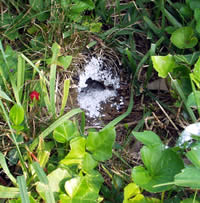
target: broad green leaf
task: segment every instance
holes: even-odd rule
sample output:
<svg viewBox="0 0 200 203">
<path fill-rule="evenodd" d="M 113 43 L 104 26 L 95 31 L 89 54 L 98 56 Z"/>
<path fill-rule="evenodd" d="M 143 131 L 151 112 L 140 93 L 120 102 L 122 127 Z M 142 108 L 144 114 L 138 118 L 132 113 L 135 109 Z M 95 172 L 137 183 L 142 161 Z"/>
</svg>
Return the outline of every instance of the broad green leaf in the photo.
<svg viewBox="0 0 200 203">
<path fill-rule="evenodd" d="M 180 8 L 180 12 L 184 17 L 189 18 L 193 17 L 193 13 L 192 10 L 189 8 L 190 7 L 185 4 L 182 4 L 182 7 Z"/>
<path fill-rule="evenodd" d="M 54 195 L 55 199 L 58 200 L 58 197 L 60 189 L 60 185 L 61 181 L 65 179 L 66 178 L 70 178 L 71 176 L 71 174 L 65 169 L 57 168 L 57 169 L 51 172 L 47 177 L 49 184 L 49 186 Z M 45 193 L 47 189 L 46 185 L 41 182 L 38 182 L 36 185 L 36 189 L 37 191 L 44 200 L 45 198 Z"/>
<path fill-rule="evenodd" d="M 160 192 L 168 190 L 173 186 L 171 185 L 156 187 L 152 187 L 155 185 L 171 182 L 173 181 L 175 175 L 179 173 L 184 166 L 182 161 L 177 154 L 170 149 L 167 149 L 161 150 L 160 147 L 149 147 L 149 148 L 145 146 L 145 149 L 143 146 L 142 153 L 142 160 L 143 160 L 146 167 L 147 168 L 145 168 L 141 166 L 134 167 L 132 171 L 132 177 L 134 182 L 139 186 L 150 192 Z M 158 156 L 159 158 L 156 157 Z"/>
<path fill-rule="evenodd" d="M 192 148 L 189 152 L 186 153 L 187 158 L 191 161 L 194 166 L 200 169 L 200 144 L 197 145 L 193 147 Z"/>
<path fill-rule="evenodd" d="M 20 125 L 24 120 L 24 110 L 22 106 L 18 104 L 15 104 L 11 109 L 9 113 L 9 117 L 10 117 L 12 123 L 17 126 L 18 125 Z"/>
<path fill-rule="evenodd" d="M 198 8 L 200 8 L 200 4 L 199 0 L 189 0 L 189 5 L 192 10 L 194 10 Z"/>
<path fill-rule="evenodd" d="M 193 28 L 189 27 L 182 27 L 176 30 L 176 31 L 172 33 L 172 35 L 170 39 L 173 44 L 180 49 L 193 48 L 198 43 L 198 39 L 194 36 L 194 32 Z"/>
<path fill-rule="evenodd" d="M 83 161 L 81 166 L 84 171 L 89 171 L 95 168 L 98 164 L 98 162 L 94 160 L 93 156 L 90 154 L 86 152 L 84 156 Z"/>
<path fill-rule="evenodd" d="M 144 197 L 141 193 L 139 188 L 135 183 L 131 183 L 127 185 L 124 189 L 124 198 L 123 203 L 131 203 L 139 201 L 144 199 Z"/>
<path fill-rule="evenodd" d="M 53 137 L 56 141 L 61 143 L 65 143 L 69 141 L 73 138 L 79 134 L 78 130 L 74 123 L 72 121 L 68 120 L 66 121 L 56 128 L 53 133 Z"/>
<path fill-rule="evenodd" d="M 188 97 L 187 100 L 187 105 L 190 107 L 197 107 L 196 99 L 197 96 L 197 98 L 200 102 L 200 91 L 195 91 L 195 95 L 193 91 Z M 196 93 L 196 97 L 195 96 Z"/>
<path fill-rule="evenodd" d="M 87 143 L 86 146 L 87 150 L 91 152 L 95 160 L 100 161 L 105 161 L 111 158 L 112 156 L 112 148 L 115 140 L 116 134 L 115 129 L 113 128 L 107 128 L 99 132 L 89 132 L 87 139 Z"/>
<path fill-rule="evenodd" d="M 154 69 L 157 71 L 159 76 L 163 78 L 166 78 L 168 75 L 168 73 L 173 71 L 173 69 L 178 65 L 175 62 L 174 57 L 172 55 L 168 55 L 166 56 L 153 56 L 151 57 L 153 64 Z"/>
<path fill-rule="evenodd" d="M 62 67 L 66 70 L 70 65 L 72 61 L 72 56 L 61 56 L 59 57 L 58 58 L 57 65 L 61 66 Z"/>
<path fill-rule="evenodd" d="M 175 184 L 179 186 L 189 187 L 193 189 L 200 189 L 200 169 L 195 167 L 190 167 L 183 169 L 180 173 L 175 176 L 174 183 Z"/>
<path fill-rule="evenodd" d="M 141 154 L 141 158 L 144 164 L 144 165 L 152 176 L 156 175 L 162 168 L 162 167 L 159 163 L 161 160 L 163 152 L 163 148 L 165 148 L 161 145 L 153 145 L 155 146 L 146 147 L 148 146 L 143 146 L 140 152 Z"/>
<path fill-rule="evenodd" d="M 0 184 L 0 199 L 16 198 L 18 198 L 20 197 L 20 193 L 19 188 L 13 187 L 9 187 L 1 186 Z"/>
<path fill-rule="evenodd" d="M 103 179 L 101 175 L 97 171 L 93 171 L 93 172 L 84 176 L 78 176 L 66 181 L 65 185 L 65 189 L 67 193 L 68 196 L 65 196 L 65 200 L 68 200 L 66 201 L 60 201 L 63 202 L 87 202 L 96 203 L 99 197 L 99 191 L 104 180 Z"/>
<path fill-rule="evenodd" d="M 160 139 L 158 135 L 151 131 L 138 132 L 134 132 L 134 130 L 132 133 L 136 138 L 138 140 L 144 144 L 148 146 L 159 145 L 163 145 L 161 140 Z"/>
<path fill-rule="evenodd" d="M 70 146 L 71 150 L 70 151 L 67 155 L 62 161 L 61 159 L 61 164 L 68 165 L 72 165 L 76 164 L 81 165 L 85 155 L 85 151 L 86 139 L 84 137 L 80 137 L 80 136 L 75 138 L 70 141 Z"/>
<path fill-rule="evenodd" d="M 183 200 L 179 203 L 200 203 L 200 202 L 191 198 L 188 198 Z"/>
</svg>

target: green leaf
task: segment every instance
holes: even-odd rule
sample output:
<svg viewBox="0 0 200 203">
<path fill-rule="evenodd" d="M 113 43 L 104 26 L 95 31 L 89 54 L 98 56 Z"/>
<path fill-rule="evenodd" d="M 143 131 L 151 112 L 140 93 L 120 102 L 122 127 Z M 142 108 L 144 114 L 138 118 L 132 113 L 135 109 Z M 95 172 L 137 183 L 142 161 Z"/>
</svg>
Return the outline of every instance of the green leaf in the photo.
<svg viewBox="0 0 200 203">
<path fill-rule="evenodd" d="M 45 173 L 41 167 L 40 166 L 38 162 L 34 162 L 32 165 L 38 177 L 41 182 L 47 185 L 48 184 L 48 180 Z"/>
<path fill-rule="evenodd" d="M 70 143 L 70 147 L 71 149 L 67 156 L 62 160 L 61 159 L 61 164 L 68 165 L 77 165 L 85 171 L 89 171 L 96 167 L 98 162 L 93 159 L 92 155 L 85 151 L 86 139 L 83 137 L 79 137 L 81 136 L 74 138 Z"/>
<path fill-rule="evenodd" d="M 182 172 L 176 175 L 174 180 L 174 184 L 178 185 L 179 186 L 189 187 L 193 189 L 200 189 L 200 169 L 195 167 L 189 167 L 184 169 L 183 168 Z"/>
<path fill-rule="evenodd" d="M 181 65 L 183 64 L 187 64 L 187 65 L 191 66 L 196 62 L 200 55 L 200 52 L 193 52 L 195 53 L 184 55 L 174 55 L 175 62 Z"/>
<path fill-rule="evenodd" d="M 4 99 L 8 101 L 13 102 L 10 98 L 5 92 L 0 89 L 0 98 Z"/>
<path fill-rule="evenodd" d="M 138 140 L 144 144 L 148 146 L 159 145 L 163 145 L 161 140 L 160 139 L 158 135 L 151 131 L 138 132 L 134 132 L 134 130 L 132 133 L 136 138 Z"/>
<path fill-rule="evenodd" d="M 189 0 L 189 5 L 192 10 L 194 10 L 198 8 L 200 8 L 200 4 L 199 0 Z"/>
<path fill-rule="evenodd" d="M 0 164 L 6 174 L 10 179 L 12 182 L 12 183 L 16 185 L 16 180 L 12 174 L 10 172 L 5 159 L 4 155 L 0 152 Z"/>
<path fill-rule="evenodd" d="M 24 120 L 24 110 L 22 106 L 18 104 L 15 104 L 11 109 L 9 113 L 9 117 L 10 117 L 12 123 L 17 126 L 18 125 L 20 125 Z"/>
<path fill-rule="evenodd" d="M 42 168 L 40 166 L 38 162 L 34 162 L 32 165 L 41 183 L 44 184 L 45 190 L 45 198 L 46 202 L 51 203 L 55 203 L 55 201 L 53 193 L 51 190 L 51 188 L 50 188 L 48 179 Z"/>
<path fill-rule="evenodd" d="M 17 182 L 19 186 L 21 199 L 22 203 L 30 203 L 30 202 L 27 189 L 26 187 L 26 183 L 25 178 L 24 176 L 18 176 L 17 178 Z"/>
<path fill-rule="evenodd" d="M 61 56 L 59 57 L 58 58 L 57 65 L 61 66 L 62 67 L 66 70 L 70 65 L 72 61 L 72 56 Z"/>
<path fill-rule="evenodd" d="M 63 95 L 61 107 L 60 112 L 60 117 L 64 112 L 65 106 L 66 106 L 69 93 L 70 83 L 70 79 L 66 79 L 64 82 Z"/>
<path fill-rule="evenodd" d="M 194 36 L 194 30 L 190 27 L 183 27 L 176 30 L 176 31 L 172 33 L 172 35 L 170 39 L 173 44 L 180 49 L 193 48 L 198 43 L 198 39 Z"/>
<path fill-rule="evenodd" d="M 200 169 L 200 144 L 197 145 L 193 147 L 192 148 L 189 152 L 186 153 L 187 158 L 191 161 L 193 165 Z"/>
<path fill-rule="evenodd" d="M 79 176 L 66 181 L 65 185 L 65 189 L 67 193 L 67 195 L 61 196 L 61 202 L 81 202 L 96 203 L 98 198 L 99 198 L 99 191 L 102 184 L 104 180 L 103 179 L 101 175 L 97 171 L 93 171 L 93 172 L 84 176 Z"/>
<path fill-rule="evenodd" d="M 88 151 L 92 152 L 92 156 L 93 156 L 95 160 L 100 161 L 105 161 L 111 158 L 112 156 L 112 148 L 115 140 L 116 134 L 115 129 L 113 128 L 107 128 L 99 132 L 89 132 L 87 139 L 87 142 L 86 147 Z"/>
<path fill-rule="evenodd" d="M 124 198 L 123 203 L 127 203 L 136 202 L 141 200 L 145 198 L 144 197 L 141 193 L 139 188 L 135 183 L 131 183 L 127 185 L 124 189 Z"/>
<path fill-rule="evenodd" d="M 54 196 L 57 201 L 59 197 L 60 185 L 61 181 L 65 179 L 66 178 L 70 178 L 71 176 L 71 174 L 65 169 L 57 168 L 57 169 L 51 172 L 47 177 L 49 184 L 49 186 L 54 195 Z M 44 199 L 45 199 L 45 193 L 47 189 L 46 185 L 41 182 L 37 182 L 39 183 L 36 183 L 36 189 L 40 196 Z"/>
<path fill-rule="evenodd" d="M 53 54 L 52 58 L 51 59 L 51 64 L 56 64 L 57 63 L 57 59 L 60 55 L 60 45 L 59 45 L 55 42 L 52 47 L 51 49 Z"/>
<path fill-rule="evenodd" d="M 190 74 L 191 78 L 197 86 L 199 89 L 200 87 L 200 56 L 197 62 L 196 61 L 193 71 L 194 72 Z"/>
<path fill-rule="evenodd" d="M 195 200 L 191 198 L 186 198 L 188 199 L 185 199 L 179 203 L 199 203 L 199 201 L 197 200 Z"/>
<path fill-rule="evenodd" d="M 175 62 L 174 57 L 172 55 L 168 55 L 166 56 L 153 56 L 151 57 L 153 64 L 154 69 L 157 71 L 159 76 L 163 78 L 166 78 L 168 75 L 168 73 L 173 71 L 173 69 L 178 65 Z"/>
<path fill-rule="evenodd" d="M 61 164 L 69 165 L 80 164 L 78 165 L 82 164 L 83 159 L 85 155 L 85 151 L 86 139 L 84 137 L 80 137 L 80 136 L 75 138 L 70 141 L 70 146 L 71 150 L 70 151 L 67 155 L 62 161 L 61 159 Z"/>
<path fill-rule="evenodd" d="M 20 193 L 19 188 L 13 187 L 9 187 L 1 186 L 0 184 L 0 199 L 15 198 L 16 198 L 20 197 Z"/>
<path fill-rule="evenodd" d="M 56 141 L 61 143 L 65 143 L 69 141 L 76 136 L 80 135 L 79 134 L 78 130 L 74 123 L 72 121 L 68 120 L 66 121 L 56 128 L 53 133 L 53 136 Z"/>
<path fill-rule="evenodd" d="M 38 143 L 40 138 L 44 139 L 47 135 L 48 135 L 55 129 L 68 119 L 77 114 L 82 112 L 82 110 L 78 108 L 79 109 L 74 109 L 64 115 L 58 119 L 53 123 L 46 129 L 36 138 L 35 138 L 33 142 L 30 146 L 29 148 L 31 151 L 35 149 Z"/>
<path fill-rule="evenodd" d="M 187 105 L 190 107 L 197 107 L 196 96 L 197 98 L 200 102 L 200 91 L 195 91 L 195 95 L 193 91 L 188 97 L 187 100 Z"/>
<path fill-rule="evenodd" d="M 173 186 L 171 185 L 156 187 L 152 187 L 155 185 L 161 184 L 174 181 L 173 180 L 175 175 L 181 171 L 181 170 L 184 166 L 182 161 L 177 154 L 170 149 L 164 149 L 160 146 L 148 147 L 144 146 L 141 151 L 142 155 L 142 159 L 146 168 L 145 168 L 141 166 L 134 167 L 132 171 L 132 177 L 134 182 L 141 187 L 150 192 L 161 192 L 167 190 L 168 190 Z"/>
</svg>

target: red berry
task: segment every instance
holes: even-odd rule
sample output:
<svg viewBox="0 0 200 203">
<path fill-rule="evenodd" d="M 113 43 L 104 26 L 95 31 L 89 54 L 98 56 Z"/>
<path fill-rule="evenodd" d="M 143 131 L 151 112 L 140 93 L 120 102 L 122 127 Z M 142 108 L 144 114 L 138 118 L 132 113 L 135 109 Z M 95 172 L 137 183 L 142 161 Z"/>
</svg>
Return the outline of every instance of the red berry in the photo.
<svg viewBox="0 0 200 203">
<path fill-rule="evenodd" d="M 35 97 L 35 100 L 39 100 L 39 98 L 40 94 L 36 91 L 32 91 L 30 94 L 30 99 L 33 100 L 34 100 Z"/>
</svg>

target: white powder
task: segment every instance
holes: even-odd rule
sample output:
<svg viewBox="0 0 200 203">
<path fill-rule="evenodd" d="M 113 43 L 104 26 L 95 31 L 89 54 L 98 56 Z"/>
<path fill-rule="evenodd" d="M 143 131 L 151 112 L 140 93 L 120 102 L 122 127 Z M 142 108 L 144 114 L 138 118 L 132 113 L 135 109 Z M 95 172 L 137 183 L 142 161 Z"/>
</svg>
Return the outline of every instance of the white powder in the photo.
<svg viewBox="0 0 200 203">
<path fill-rule="evenodd" d="M 86 66 L 83 72 L 79 74 L 78 95 L 78 101 L 80 108 L 84 109 L 89 117 L 100 117 L 101 104 L 105 103 L 112 97 L 116 97 L 117 93 L 116 89 L 120 87 L 120 81 L 119 77 L 115 75 L 111 71 L 111 67 L 103 67 L 103 61 L 99 58 L 92 57 L 90 61 Z M 100 82 L 105 85 L 105 89 L 99 89 L 91 88 L 86 91 L 81 91 L 89 85 L 85 82 L 90 78 L 96 81 Z M 108 86 L 113 88 L 107 88 Z"/>
<path fill-rule="evenodd" d="M 181 145 L 188 141 L 192 140 L 194 138 L 191 136 L 195 135 L 193 136 L 200 136 L 200 123 L 195 123 L 193 124 L 192 124 L 186 127 L 184 131 L 182 132 L 180 137 L 179 138 L 179 145 Z"/>
</svg>

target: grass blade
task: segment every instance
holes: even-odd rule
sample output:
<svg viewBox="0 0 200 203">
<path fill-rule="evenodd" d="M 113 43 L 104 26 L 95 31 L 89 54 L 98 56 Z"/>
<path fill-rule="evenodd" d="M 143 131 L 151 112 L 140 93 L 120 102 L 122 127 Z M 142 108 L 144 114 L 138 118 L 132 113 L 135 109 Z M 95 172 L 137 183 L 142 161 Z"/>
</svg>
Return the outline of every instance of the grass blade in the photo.
<svg viewBox="0 0 200 203">
<path fill-rule="evenodd" d="M 27 168 L 26 167 L 25 162 L 22 155 L 17 142 L 12 128 L 10 123 L 8 115 L 0 98 L 0 105 L 2 109 L 7 123 L 9 127 L 11 132 L 12 138 L 16 147 L 19 157 L 22 167 L 22 168 L 24 172 L 28 172 Z"/>
<path fill-rule="evenodd" d="M 9 96 L 3 91 L 0 89 L 0 98 L 4 99 L 8 101 L 13 102 L 13 100 L 11 100 Z"/>
<path fill-rule="evenodd" d="M 30 202 L 27 189 L 26 187 L 26 183 L 25 178 L 24 176 L 19 176 L 18 175 L 17 180 L 19 187 L 20 192 L 21 200 L 22 203 L 30 203 Z"/>
<path fill-rule="evenodd" d="M 143 17 L 143 18 L 146 23 L 154 33 L 158 36 L 160 36 L 161 32 L 161 29 L 160 29 L 146 16 Z"/>
<path fill-rule="evenodd" d="M 40 181 L 41 182 L 45 184 L 48 184 L 48 180 L 46 175 L 42 168 L 41 167 L 38 162 L 34 162 L 32 165 Z"/>
<path fill-rule="evenodd" d="M 102 130 L 102 131 L 107 128 L 113 127 L 126 117 L 131 113 L 133 106 L 134 103 L 133 98 L 133 88 L 131 88 L 131 93 L 129 105 L 127 111 L 123 114 L 119 116 L 106 125 Z"/>
<path fill-rule="evenodd" d="M 9 177 L 13 184 L 17 186 L 16 180 L 12 174 L 10 172 L 5 159 L 4 155 L 0 152 L 0 164 L 7 176 Z"/>
<path fill-rule="evenodd" d="M 187 100 L 180 86 L 177 81 L 176 79 L 175 81 L 169 73 L 170 78 L 172 82 L 172 86 L 178 93 L 184 103 L 184 104 L 189 115 L 192 121 L 193 122 L 195 123 L 197 119 L 196 119 L 195 115 L 192 110 L 187 104 Z"/>
<path fill-rule="evenodd" d="M 49 97 L 48 92 L 45 81 L 45 78 L 42 76 L 40 76 L 40 85 L 43 92 L 42 92 L 45 104 L 47 108 L 48 112 L 51 112 L 51 105 Z"/>
<path fill-rule="evenodd" d="M 178 28 L 182 27 L 181 23 L 178 22 L 171 13 L 169 13 L 165 8 L 164 10 L 164 14 L 170 23 L 174 26 Z"/>
<path fill-rule="evenodd" d="M 36 71 L 36 73 L 37 71 L 41 78 L 44 78 L 45 82 L 49 85 L 49 82 L 44 75 L 43 72 L 40 71 L 37 66 L 33 64 L 33 62 L 28 59 L 25 55 L 21 54 L 22 58 L 26 59 L 24 60 L 27 61 Z"/>
<path fill-rule="evenodd" d="M 82 110 L 78 108 L 76 109 L 74 109 L 69 112 L 58 119 L 53 123 L 45 130 L 36 138 L 30 146 L 30 151 L 33 151 L 36 147 L 39 142 L 40 137 L 41 138 L 43 139 L 48 135 L 57 127 L 63 123 L 63 122 L 77 114 L 82 112 Z"/>
<path fill-rule="evenodd" d="M 56 106 L 55 102 L 56 104 L 55 99 L 55 88 L 56 74 L 56 70 L 57 66 L 56 64 L 52 64 L 50 70 L 50 95 L 51 111 L 52 113 L 54 118 L 56 118 Z"/>
<path fill-rule="evenodd" d="M 47 190 L 45 192 L 46 202 L 49 203 L 55 203 L 55 201 L 53 193 L 50 188 L 49 186 L 49 182 L 47 177 L 45 173 L 41 167 L 40 166 L 38 162 L 35 162 L 32 164 L 35 171 L 40 181 L 41 182 L 46 185 Z"/>
<path fill-rule="evenodd" d="M 68 79 L 67 78 L 64 82 L 64 84 L 63 97 L 62 101 L 60 113 L 60 117 L 64 112 L 64 109 L 66 105 L 68 97 L 70 84 L 70 80 Z"/>
<path fill-rule="evenodd" d="M 0 184 L 0 199 L 14 198 L 18 198 L 20 197 L 20 193 L 19 188 L 13 187 L 9 187 L 1 186 Z"/>
<path fill-rule="evenodd" d="M 18 55 L 18 59 L 17 74 L 17 87 L 20 101 L 23 102 L 21 101 L 22 97 L 23 87 L 24 83 L 25 71 L 25 60 L 20 56 L 22 55 Z"/>
</svg>

